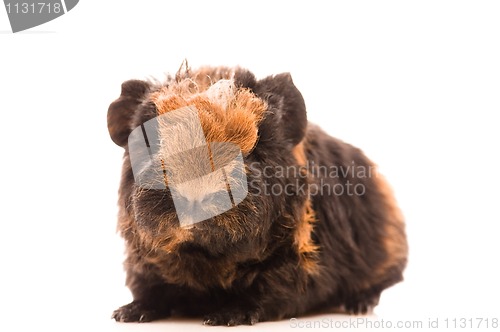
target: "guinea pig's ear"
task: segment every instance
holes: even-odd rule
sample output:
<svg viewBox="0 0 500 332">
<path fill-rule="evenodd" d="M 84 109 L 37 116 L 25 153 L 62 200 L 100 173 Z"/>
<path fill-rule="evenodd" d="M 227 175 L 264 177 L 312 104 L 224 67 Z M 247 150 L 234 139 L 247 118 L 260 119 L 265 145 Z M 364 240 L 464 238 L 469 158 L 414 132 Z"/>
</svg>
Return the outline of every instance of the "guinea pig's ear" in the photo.
<svg viewBox="0 0 500 332">
<path fill-rule="evenodd" d="M 259 81 L 255 85 L 253 89 L 257 96 L 266 101 L 269 107 L 267 115 L 263 121 L 263 125 L 269 127 L 270 124 L 264 122 L 269 121 L 278 122 L 277 124 L 283 131 L 284 139 L 290 142 L 294 145 L 298 144 L 304 137 L 307 125 L 307 119 L 305 103 L 301 93 L 294 84 L 290 73 L 283 73 L 274 76 L 270 76 Z"/>
<path fill-rule="evenodd" d="M 132 130 L 131 123 L 138 106 L 142 103 L 144 97 L 150 88 L 150 83 L 140 80 L 128 80 L 121 84 L 121 94 L 119 98 L 110 104 L 108 110 L 107 119 L 109 134 L 114 143 L 122 147 L 126 145 L 128 141 L 128 137 Z"/>
</svg>

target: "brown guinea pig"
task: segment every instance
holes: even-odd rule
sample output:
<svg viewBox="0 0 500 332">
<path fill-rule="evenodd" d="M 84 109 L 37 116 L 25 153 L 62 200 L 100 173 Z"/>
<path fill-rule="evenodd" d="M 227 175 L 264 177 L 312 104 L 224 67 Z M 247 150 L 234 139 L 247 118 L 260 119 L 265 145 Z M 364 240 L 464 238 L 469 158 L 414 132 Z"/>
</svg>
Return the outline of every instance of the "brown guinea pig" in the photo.
<svg viewBox="0 0 500 332">
<path fill-rule="evenodd" d="M 257 80 L 251 72 L 240 68 L 208 67 L 193 71 L 186 67 L 163 83 L 132 80 L 123 83 L 120 97 L 109 106 L 108 127 L 112 141 L 125 149 L 119 197 L 118 228 L 126 243 L 126 283 L 133 295 L 133 302 L 114 311 L 113 318 L 122 322 L 147 322 L 173 315 L 204 316 L 204 325 L 240 325 L 292 317 L 311 312 L 335 310 L 354 314 L 365 313 L 377 304 L 382 290 L 402 280 L 408 252 L 403 218 L 388 185 L 370 160 L 358 149 L 328 135 L 307 120 L 304 100 L 289 74 L 281 74 Z"/>
</svg>

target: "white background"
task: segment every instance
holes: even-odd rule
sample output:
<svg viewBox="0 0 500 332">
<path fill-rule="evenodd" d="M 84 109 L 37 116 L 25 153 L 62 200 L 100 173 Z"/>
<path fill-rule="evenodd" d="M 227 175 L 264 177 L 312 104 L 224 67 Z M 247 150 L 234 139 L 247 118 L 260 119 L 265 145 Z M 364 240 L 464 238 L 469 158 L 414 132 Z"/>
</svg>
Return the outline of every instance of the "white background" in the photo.
<svg viewBox="0 0 500 332">
<path fill-rule="evenodd" d="M 201 320 L 170 320 L 146 325 L 113 323 L 109 318 L 113 309 L 132 300 L 125 286 L 122 265 L 123 243 L 115 233 L 117 192 L 122 150 L 110 141 L 106 125 L 107 106 L 118 96 L 121 82 L 131 78 L 162 77 L 167 72 L 175 72 L 185 57 L 194 68 L 201 65 L 240 65 L 254 71 L 258 77 L 289 71 L 306 99 L 309 117 L 333 135 L 360 147 L 379 165 L 392 184 L 406 217 L 411 252 L 405 282 L 385 291 L 372 319 L 417 320 L 439 319 L 442 325 L 445 318 L 499 318 L 499 193 L 500 32 L 500 3 L 493 1 L 386 1 L 312 2 L 252 2 L 108 1 L 81 1 L 71 12 L 49 23 L 18 34 L 11 34 L 6 12 L 0 7 L 0 194 L 0 330 L 92 331 L 155 331 L 201 329 Z M 258 324 L 254 329 L 290 329 L 288 321 Z M 310 320 L 346 318 L 334 315 L 302 318 Z"/>
</svg>

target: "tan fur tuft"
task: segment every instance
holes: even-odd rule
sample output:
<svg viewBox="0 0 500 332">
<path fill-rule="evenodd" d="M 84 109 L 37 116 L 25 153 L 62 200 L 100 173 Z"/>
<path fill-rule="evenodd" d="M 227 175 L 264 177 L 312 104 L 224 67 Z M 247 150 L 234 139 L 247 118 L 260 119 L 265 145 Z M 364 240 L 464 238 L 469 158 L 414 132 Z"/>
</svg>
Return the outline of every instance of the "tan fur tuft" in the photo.
<svg viewBox="0 0 500 332">
<path fill-rule="evenodd" d="M 382 175 L 377 173 L 375 180 L 381 193 L 385 200 L 385 206 L 387 213 L 387 222 L 385 226 L 385 232 L 383 242 L 387 255 L 386 261 L 376 270 L 375 275 L 383 277 L 390 268 L 404 266 L 406 263 L 408 252 L 408 246 L 406 240 L 404 218 L 401 211 L 398 206 L 393 193 L 392 189 L 386 180 Z"/>
<path fill-rule="evenodd" d="M 311 235 L 313 230 L 313 224 L 316 220 L 310 197 L 308 197 L 306 202 L 304 203 L 302 215 L 298 222 L 295 234 L 295 243 L 300 259 L 300 263 L 303 269 L 309 274 L 317 274 L 319 267 L 317 263 L 316 255 L 318 248 L 313 242 Z M 293 150 L 292 153 L 300 167 L 301 166 L 305 166 L 307 161 L 305 151 L 304 142 L 300 142 Z"/>
<path fill-rule="evenodd" d="M 268 106 L 250 91 L 246 89 L 240 89 L 236 91 L 231 81 L 220 80 L 206 87 L 206 79 L 202 79 L 208 75 L 202 70 L 195 74 L 196 80 L 186 78 L 177 83 L 173 83 L 152 94 L 151 98 L 155 104 L 160 115 L 183 107 L 194 106 L 197 110 L 207 142 L 230 142 L 239 146 L 244 154 L 250 152 L 256 144 L 258 137 L 258 126 Z M 214 71 L 213 75 L 217 78 L 226 77 L 228 73 Z"/>
</svg>

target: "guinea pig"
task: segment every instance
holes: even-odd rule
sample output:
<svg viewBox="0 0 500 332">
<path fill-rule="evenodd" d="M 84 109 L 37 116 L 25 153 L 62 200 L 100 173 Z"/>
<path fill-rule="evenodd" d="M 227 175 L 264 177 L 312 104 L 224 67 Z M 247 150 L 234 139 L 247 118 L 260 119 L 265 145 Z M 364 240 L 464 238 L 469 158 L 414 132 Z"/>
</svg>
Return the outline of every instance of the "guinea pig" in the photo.
<svg viewBox="0 0 500 332">
<path fill-rule="evenodd" d="M 340 312 L 362 315 L 376 306 L 383 290 L 402 280 L 408 252 L 404 220 L 390 187 L 371 161 L 359 149 L 330 136 L 307 120 L 305 101 L 287 72 L 258 80 L 250 71 L 241 68 L 208 67 L 192 70 L 186 66 L 164 82 L 131 80 L 122 83 L 120 97 L 109 106 L 107 118 L 111 140 L 125 150 L 119 192 L 118 230 L 126 244 L 126 282 L 134 301 L 115 310 L 112 316 L 118 322 L 146 322 L 177 315 L 202 318 L 205 325 L 236 325 L 283 319 L 313 312 Z M 194 205 L 199 210 L 209 209 L 209 213 L 193 219 Z M 133 167 L 141 153 L 148 158 L 138 167 Z M 181 214 L 178 208 L 182 198 L 186 203 Z M 222 209 L 222 198 L 230 204 Z"/>
</svg>

